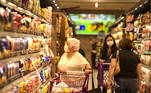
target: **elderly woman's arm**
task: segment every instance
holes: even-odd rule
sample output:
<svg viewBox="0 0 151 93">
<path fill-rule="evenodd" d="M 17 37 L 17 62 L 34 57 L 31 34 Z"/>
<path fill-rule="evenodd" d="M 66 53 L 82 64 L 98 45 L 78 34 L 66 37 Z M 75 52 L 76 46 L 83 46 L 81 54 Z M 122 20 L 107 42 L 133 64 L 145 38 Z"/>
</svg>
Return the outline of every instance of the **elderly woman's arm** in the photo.
<svg viewBox="0 0 151 93">
<path fill-rule="evenodd" d="M 62 65 L 63 64 L 58 64 L 58 71 L 60 72 L 64 72 L 62 73 L 67 72 L 67 68 Z"/>
<path fill-rule="evenodd" d="M 86 65 L 85 69 L 86 67 L 85 72 L 87 73 L 91 73 L 92 71 L 90 64 L 86 64 Z"/>
<path fill-rule="evenodd" d="M 109 77 L 108 86 L 110 87 L 112 83 L 112 81 L 114 74 L 114 70 L 116 66 L 117 59 L 116 58 L 112 58 L 114 59 L 111 59 L 111 63 L 109 69 Z"/>
</svg>

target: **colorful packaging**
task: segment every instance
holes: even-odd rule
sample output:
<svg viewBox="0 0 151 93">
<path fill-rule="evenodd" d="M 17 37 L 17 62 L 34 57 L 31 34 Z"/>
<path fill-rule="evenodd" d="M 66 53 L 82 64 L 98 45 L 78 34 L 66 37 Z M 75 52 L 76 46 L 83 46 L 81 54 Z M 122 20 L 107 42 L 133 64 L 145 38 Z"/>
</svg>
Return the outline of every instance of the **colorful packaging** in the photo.
<svg viewBox="0 0 151 93">
<path fill-rule="evenodd" d="M 5 83 L 6 85 L 7 79 L 2 67 L 0 67 L 0 86 L 3 86 Z"/>
<path fill-rule="evenodd" d="M 21 24 L 20 29 L 21 32 L 28 33 L 28 29 L 30 24 L 30 20 L 27 16 L 23 16 L 21 20 Z"/>
<path fill-rule="evenodd" d="M 12 31 L 12 23 L 11 25 L 12 21 L 12 17 L 11 10 L 7 8 L 6 7 L 4 14 L 4 31 Z"/>
<path fill-rule="evenodd" d="M 3 51 L 3 57 L 5 58 L 10 57 L 11 52 L 10 54 L 11 46 L 11 39 L 8 37 L 1 39 Z"/>
</svg>

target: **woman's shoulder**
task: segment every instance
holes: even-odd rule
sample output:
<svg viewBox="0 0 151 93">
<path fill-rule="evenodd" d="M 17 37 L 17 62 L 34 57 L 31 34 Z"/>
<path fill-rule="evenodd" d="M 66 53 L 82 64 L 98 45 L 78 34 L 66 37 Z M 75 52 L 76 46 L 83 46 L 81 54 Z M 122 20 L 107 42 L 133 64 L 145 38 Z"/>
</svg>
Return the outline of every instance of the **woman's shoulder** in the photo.
<svg viewBox="0 0 151 93">
<path fill-rule="evenodd" d="M 77 53 L 76 51 L 75 56 L 81 57 L 82 56 L 83 57 L 78 51 Z"/>
<path fill-rule="evenodd" d="M 63 53 L 61 57 L 66 57 L 67 53 Z"/>
</svg>

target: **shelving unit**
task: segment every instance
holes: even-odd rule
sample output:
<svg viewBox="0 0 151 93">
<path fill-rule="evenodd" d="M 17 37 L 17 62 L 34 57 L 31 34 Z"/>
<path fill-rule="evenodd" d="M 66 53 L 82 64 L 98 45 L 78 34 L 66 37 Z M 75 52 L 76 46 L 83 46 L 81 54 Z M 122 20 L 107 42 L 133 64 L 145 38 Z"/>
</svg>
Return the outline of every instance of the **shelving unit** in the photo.
<svg viewBox="0 0 151 93">
<path fill-rule="evenodd" d="M 18 37 L 18 38 L 21 37 L 19 38 L 23 37 L 27 37 L 36 38 L 40 38 L 44 36 L 36 35 L 29 34 L 21 33 L 13 32 L 9 32 L 5 31 L 7 32 L 3 31 L 0 31 L 1 35 L 0 33 L 0 37 L 6 36 L 10 36 L 15 38 Z M 11 34 L 10 35 L 10 33 L 11 33 Z"/>
<path fill-rule="evenodd" d="M 50 63 L 49 65 L 45 66 L 47 67 L 43 66 L 41 67 L 37 69 L 37 70 L 30 73 L 17 79 L 13 82 L 7 85 L 3 88 L 0 90 L 0 93 L 5 93 L 9 90 L 13 88 L 15 86 L 21 82 L 26 80 L 30 77 L 36 74 L 40 74 L 36 72 L 40 72 L 43 68 L 44 69 L 51 67 Z M 39 89 L 43 87 L 51 80 L 52 80 L 51 76 L 45 83 L 41 84 L 42 85 L 38 87 L 31 93 L 34 93 Z"/>
<path fill-rule="evenodd" d="M 2 5 L 14 10 L 22 14 L 25 14 L 29 16 L 37 19 L 48 24 L 49 24 L 47 21 L 40 17 L 38 17 L 38 16 L 34 14 L 29 11 L 17 6 L 17 5 L 14 4 L 10 2 L 5 1 L 7 2 L 2 2 L 4 1 L 0 0 L 0 4 L 2 4 Z"/>
<path fill-rule="evenodd" d="M 35 89 L 32 93 L 34 93 L 39 89 L 41 89 L 49 83 L 52 79 L 53 78 L 49 78 L 47 81 L 40 86 Z"/>
<path fill-rule="evenodd" d="M 32 63 L 32 65 L 35 70 L 26 72 L 26 74 L 24 71 L 22 72 L 23 67 L 20 67 L 20 63 L 19 66 L 20 71 L 17 75 L 16 72 L 14 76 L 14 72 L 10 77 L 7 77 L 7 81 L 4 86 L 0 88 L 0 93 L 7 93 L 7 92 L 12 90 L 15 86 L 19 85 L 20 83 L 24 81 L 24 82 L 30 78 L 35 75 L 39 77 L 39 79 L 41 79 L 40 72 L 43 71 L 47 70 L 51 68 L 54 60 L 53 58 L 54 56 L 49 46 L 48 42 L 44 44 L 43 43 L 43 47 L 40 47 L 40 50 L 36 52 L 29 53 L 16 55 L 17 56 L 9 56 L 9 58 L 1 59 L 0 60 L 0 70 L 2 66 L 16 62 L 17 62 L 23 59 L 27 58 L 36 57 L 44 58 L 47 57 L 51 57 L 48 59 L 50 60 L 46 59 L 43 60 L 47 60 L 49 61 L 45 63 L 43 63 L 43 61 L 39 64 L 41 65 L 36 68 Z M 16 12 L 22 15 L 24 15 L 29 16 L 32 20 L 33 18 L 39 20 L 41 23 L 46 24 L 51 26 L 53 25 L 49 22 L 51 21 L 46 20 L 46 18 L 41 15 L 34 13 L 25 8 L 23 8 L 8 0 L 0 0 L 0 4 L 2 8 L 3 7 L 11 9 L 11 10 Z M 16 32 L 12 30 L 13 31 L 9 31 L 5 30 L 4 31 L 0 29 L 0 37 L 4 37 L 9 36 L 12 38 L 25 38 L 23 37 L 33 38 L 37 40 L 38 39 L 44 39 L 41 41 L 51 40 L 52 37 L 46 37 L 41 34 L 33 33 L 28 34 L 30 33 L 28 32 L 24 33 L 23 31 L 21 32 L 16 31 Z M 43 88 L 44 87 L 52 80 L 51 73 L 49 72 L 50 75 L 45 82 L 40 81 L 40 86 L 34 89 L 31 93 L 35 93 L 38 90 Z M 49 50 L 46 49 L 46 47 L 49 47 Z M 43 56 L 41 57 L 41 55 L 45 55 L 47 56 Z M 49 29 L 50 31 L 48 32 L 51 32 L 51 29 Z M 44 33 L 42 34 L 46 34 L 48 33 Z M 0 80 L 2 80 L 1 78 L 0 76 Z M 43 53 L 47 52 L 46 53 L 46 54 Z M 35 61 L 34 65 L 36 63 Z M 19 52 L 21 51 L 16 51 Z M 12 74 L 11 71 L 10 73 Z M 33 42 L 35 42 L 34 40 Z M 28 29 L 29 31 L 29 28 Z M 48 55 L 49 54 L 51 55 Z"/>
<path fill-rule="evenodd" d="M 20 59 L 24 58 L 28 58 L 28 57 L 40 55 L 40 52 L 36 53 L 34 53 L 23 55 L 22 55 L 15 57 L 8 58 L 0 60 L 0 66 L 6 64 L 13 62 L 19 61 Z"/>
</svg>

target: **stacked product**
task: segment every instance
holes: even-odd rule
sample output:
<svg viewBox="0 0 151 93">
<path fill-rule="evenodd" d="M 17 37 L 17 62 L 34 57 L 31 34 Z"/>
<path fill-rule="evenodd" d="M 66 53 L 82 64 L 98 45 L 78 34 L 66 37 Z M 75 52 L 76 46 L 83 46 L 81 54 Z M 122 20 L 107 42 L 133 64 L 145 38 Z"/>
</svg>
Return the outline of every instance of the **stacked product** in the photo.
<svg viewBox="0 0 151 93">
<path fill-rule="evenodd" d="M 10 9 L 6 8 L 0 7 L 0 20 L 1 18 L 0 23 L 1 23 L 0 28 L 1 26 L 0 31 L 5 31 L 3 32 L 9 31 L 14 32 L 25 33 L 39 35 L 46 35 L 46 37 L 50 37 L 51 35 L 50 31 L 51 29 L 51 25 L 43 23 L 38 19 L 36 18 L 32 19 L 32 17 L 24 15 L 22 15 L 19 13 L 15 11 L 15 12 Z"/>
<path fill-rule="evenodd" d="M 40 93 L 40 91 L 44 91 L 42 92 L 47 93 L 50 85 L 48 85 L 51 78 L 51 62 L 53 57 L 54 57 L 50 47 L 51 47 L 51 30 L 52 24 L 51 26 L 52 14 L 52 8 L 50 7 L 47 9 L 41 9 L 40 6 L 40 0 L 0 0 L 0 93 L 30 93 L 35 92 Z"/>
</svg>

